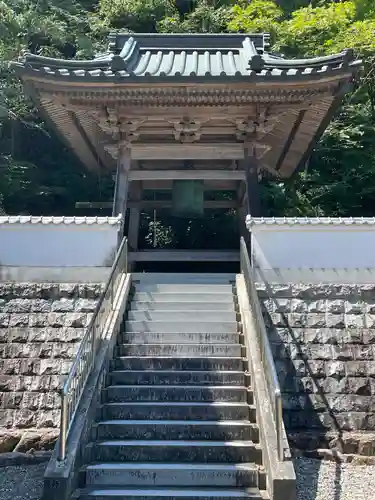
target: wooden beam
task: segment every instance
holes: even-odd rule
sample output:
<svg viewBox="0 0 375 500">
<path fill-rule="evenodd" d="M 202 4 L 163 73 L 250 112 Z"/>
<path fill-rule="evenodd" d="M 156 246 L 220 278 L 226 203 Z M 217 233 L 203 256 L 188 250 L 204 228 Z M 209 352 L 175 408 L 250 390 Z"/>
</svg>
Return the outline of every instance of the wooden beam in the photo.
<svg viewBox="0 0 375 500">
<path fill-rule="evenodd" d="M 205 209 L 229 209 L 236 208 L 237 204 L 236 200 L 205 200 L 203 204 Z M 152 209 L 172 208 L 172 200 L 142 200 L 140 203 L 142 209 Z M 128 203 L 129 207 L 135 206 L 135 202 L 132 201 Z"/>
<path fill-rule="evenodd" d="M 204 180 L 205 190 L 214 191 L 236 191 L 237 185 L 237 181 L 220 181 Z M 142 182 L 143 189 L 146 191 L 149 190 L 153 191 L 156 190 L 171 190 L 173 187 L 173 180 L 156 180 L 154 181 L 146 181 Z"/>
<path fill-rule="evenodd" d="M 132 143 L 132 158 L 136 160 L 161 160 L 165 159 L 176 160 L 182 160 L 205 159 L 211 160 L 220 159 L 240 159 L 244 157 L 244 148 L 242 143 L 210 143 L 206 144 L 196 143 L 157 143 L 153 144 L 147 143 L 142 144 L 136 143 Z M 115 159 L 117 154 L 116 145 L 107 145 L 106 149 Z"/>
<path fill-rule="evenodd" d="M 137 252 L 129 252 L 129 261 L 132 262 L 239 262 L 239 251 L 233 250 L 222 251 L 210 250 L 203 251 L 197 250 L 144 250 Z"/>
<path fill-rule="evenodd" d="M 306 113 L 306 110 L 301 110 L 298 115 L 291 129 L 288 137 L 284 145 L 283 149 L 274 169 L 278 171 L 281 167 L 288 152 L 295 138 L 297 132 L 303 120 Z"/>
<path fill-rule="evenodd" d="M 94 209 L 104 209 L 113 207 L 113 201 L 111 202 L 76 202 L 75 204 L 75 208 L 81 209 L 85 208 Z"/>
<path fill-rule="evenodd" d="M 136 201 L 130 200 L 127 202 L 127 206 L 130 210 L 132 208 L 151 209 L 172 208 L 172 200 L 144 200 Z M 237 200 L 204 200 L 204 208 L 211 209 L 231 209 L 237 207 Z M 110 208 L 113 206 L 113 202 L 77 202 L 74 207 L 81 209 L 85 208 L 94 209 L 101 209 Z"/>
<path fill-rule="evenodd" d="M 346 94 L 350 92 L 353 88 L 355 83 L 353 79 L 347 82 L 342 81 L 337 89 L 339 89 L 333 99 L 330 106 L 323 119 L 320 123 L 314 135 L 311 139 L 308 146 L 305 150 L 296 168 L 292 173 L 296 173 L 305 167 L 307 161 L 310 157 L 312 153 L 314 148 L 328 126 L 334 116 L 338 111 Z M 282 164 L 280 168 L 282 169 Z M 290 176 L 291 174 L 287 175 Z"/>
<path fill-rule="evenodd" d="M 141 181 L 154 180 L 156 181 L 161 180 L 230 180 L 232 181 L 245 180 L 245 172 L 240 170 L 228 171 L 230 170 L 131 170 L 129 173 L 129 180 L 133 181 L 136 180 L 143 180 Z"/>
</svg>

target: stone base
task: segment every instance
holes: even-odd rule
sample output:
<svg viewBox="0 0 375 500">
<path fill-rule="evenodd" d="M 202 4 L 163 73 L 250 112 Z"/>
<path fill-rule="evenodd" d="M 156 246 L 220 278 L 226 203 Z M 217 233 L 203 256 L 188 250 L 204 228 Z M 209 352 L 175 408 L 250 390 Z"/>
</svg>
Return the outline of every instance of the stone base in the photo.
<svg viewBox="0 0 375 500">
<path fill-rule="evenodd" d="M 375 466 L 375 456 L 370 457 L 366 456 L 351 454 L 343 454 L 338 452 L 334 450 L 324 449 L 318 449 L 316 450 L 292 450 L 292 458 L 302 457 L 333 462 L 341 464 L 342 463 L 350 463 L 353 465 L 364 466 L 362 465 L 371 466 Z M 1 454 L 0 457 L 1 460 Z"/>
<path fill-rule="evenodd" d="M 24 453 L 14 452 L 4 453 L 0 454 L 0 467 L 21 466 L 30 466 L 42 463 L 45 463 L 49 461 L 52 455 L 52 451 L 40 451 L 33 453 Z"/>
<path fill-rule="evenodd" d="M 299 456 L 300 454 L 314 458 L 322 458 L 335 459 L 339 456 L 356 456 L 373 458 L 375 463 L 375 432 L 345 432 L 340 435 L 334 432 L 321 433 L 317 432 L 301 431 L 288 433 L 289 442 L 294 455 Z"/>
<path fill-rule="evenodd" d="M 28 430 L 0 428 L 0 454 L 13 452 L 22 453 L 28 453 L 53 450 L 59 433 L 58 429 L 26 429 Z"/>
</svg>

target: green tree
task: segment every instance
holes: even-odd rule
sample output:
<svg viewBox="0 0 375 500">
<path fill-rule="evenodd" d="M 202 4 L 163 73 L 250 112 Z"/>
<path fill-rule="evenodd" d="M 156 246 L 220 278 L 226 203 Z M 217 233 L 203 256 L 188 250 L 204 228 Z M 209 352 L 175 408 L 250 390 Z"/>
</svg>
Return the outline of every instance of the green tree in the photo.
<svg viewBox="0 0 375 500">
<path fill-rule="evenodd" d="M 92 48 L 89 23 L 85 12 L 80 5 L 72 0 L 35 1 L 29 0 L 13 0 L 8 2 L 0 1 L 0 192 L 0 198 L 7 213 L 74 213 L 74 204 L 78 196 L 86 197 L 84 193 L 97 191 L 97 179 L 91 177 L 54 136 L 40 118 L 31 101 L 24 97 L 22 86 L 9 69 L 9 61 L 17 59 L 25 50 L 45 55 L 67 58 L 76 57 L 89 57 L 92 53 Z"/>
<path fill-rule="evenodd" d="M 292 56 L 298 57 L 305 56 L 320 55 L 331 53 L 335 37 L 347 30 L 355 18 L 356 12 L 356 8 L 354 3 L 350 1 L 339 3 L 329 3 L 325 5 L 314 8 L 310 6 L 293 12 L 291 18 L 281 23 L 278 31 L 277 48 L 283 50 Z"/>
<path fill-rule="evenodd" d="M 242 2 L 232 7 L 231 15 L 232 13 L 232 18 L 228 24 L 228 31 L 235 32 L 267 32 L 273 34 L 275 34 L 277 30 L 279 21 L 283 18 L 283 12 L 273 0 L 254 0 L 250 3 Z"/>
<path fill-rule="evenodd" d="M 112 194 L 112 179 L 90 175 L 53 134 L 28 99 L 24 97 L 22 87 L 9 68 L 8 62 L 17 58 L 26 50 L 44 55 L 65 58 L 89 57 L 105 48 L 107 33 L 112 30 L 147 32 L 251 32 L 268 31 L 274 35 L 274 49 L 290 57 L 301 57 L 330 54 L 350 47 L 364 60 L 364 71 L 361 80 L 316 148 L 306 170 L 284 183 L 263 181 L 262 193 L 269 215 L 374 215 L 375 143 L 375 5 L 374 0 L 333 1 L 329 0 L 190 0 L 0 0 L 0 201 L 8 213 L 74 213 L 75 202 L 81 200 L 109 200 Z M 198 221 L 176 225 L 176 221 L 164 216 L 157 222 L 155 232 L 165 236 L 159 238 L 160 244 L 183 245 L 187 239 L 197 245 L 203 244 L 201 235 L 208 229 L 220 241 L 220 227 L 235 226 L 230 210 L 222 221 L 211 214 L 203 225 Z M 153 215 L 145 222 L 151 243 Z"/>
<path fill-rule="evenodd" d="M 170 17 L 167 17 L 160 21 L 157 28 L 159 32 L 178 33 L 216 33 L 225 32 L 228 24 L 232 16 L 231 11 L 231 6 L 232 2 L 225 1 L 205 0 L 194 1 L 194 9 L 187 12 Z"/>
<path fill-rule="evenodd" d="M 173 17 L 178 15 L 178 10 L 174 0 L 99 0 L 99 16 L 104 19 L 108 28 L 123 29 L 127 29 L 139 32 L 156 32 L 157 23 L 166 17 Z"/>
</svg>

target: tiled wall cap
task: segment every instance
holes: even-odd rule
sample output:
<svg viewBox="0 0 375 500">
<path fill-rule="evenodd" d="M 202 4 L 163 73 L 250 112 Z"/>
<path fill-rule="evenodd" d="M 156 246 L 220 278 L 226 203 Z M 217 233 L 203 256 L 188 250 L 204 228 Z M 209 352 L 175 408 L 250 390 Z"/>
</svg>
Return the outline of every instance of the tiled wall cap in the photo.
<svg viewBox="0 0 375 500">
<path fill-rule="evenodd" d="M 0 224 L 43 224 L 47 225 L 49 224 L 58 225 L 62 224 L 67 225 L 91 225 L 95 224 L 102 225 L 115 225 L 120 224 L 121 218 L 121 214 L 117 217 L 76 217 L 60 216 L 62 217 L 54 216 L 0 216 Z"/>
<path fill-rule="evenodd" d="M 375 217 L 368 217 L 370 218 L 362 217 L 339 218 L 331 217 L 319 217 L 305 218 L 291 217 L 277 218 L 273 217 L 267 218 L 254 218 L 248 215 L 246 218 L 246 224 L 248 228 L 253 226 L 262 225 L 281 225 L 285 226 L 302 225 L 332 225 L 336 226 L 353 225 L 375 225 Z"/>
</svg>

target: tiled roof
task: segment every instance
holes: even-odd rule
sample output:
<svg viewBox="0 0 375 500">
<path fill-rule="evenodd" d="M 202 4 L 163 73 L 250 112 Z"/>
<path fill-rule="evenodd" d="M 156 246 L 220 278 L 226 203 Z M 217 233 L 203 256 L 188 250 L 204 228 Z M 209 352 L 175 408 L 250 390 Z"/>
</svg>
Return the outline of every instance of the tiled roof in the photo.
<svg viewBox="0 0 375 500">
<path fill-rule="evenodd" d="M 360 61 L 355 61 L 352 51 L 348 50 L 336 55 L 317 58 L 297 60 L 290 60 L 267 53 L 269 35 L 207 34 L 203 35 L 191 34 L 176 35 L 156 34 L 122 34 L 110 36 L 109 51 L 91 60 L 64 60 L 45 57 L 27 53 L 22 61 L 13 64 L 17 71 L 37 73 L 61 79 L 107 81 L 113 79 L 117 82 L 144 79 L 172 79 L 223 78 L 238 79 L 252 77 L 256 79 L 317 78 L 328 72 L 336 73 L 361 65 Z"/>
<path fill-rule="evenodd" d="M 334 226 L 363 225 L 375 225 L 375 217 L 368 217 L 370 218 L 362 217 L 337 218 L 333 217 L 318 217 L 304 218 L 292 217 L 276 218 L 272 217 L 268 218 L 252 218 L 249 214 L 246 218 L 246 224 L 248 228 L 261 225 L 267 226 L 274 225 L 282 226 L 309 225 L 330 225 Z"/>
<path fill-rule="evenodd" d="M 121 220 L 121 216 L 115 217 L 74 217 L 60 216 L 62 217 L 54 216 L 0 216 L 0 224 L 39 224 L 48 225 L 46 224 L 55 225 L 91 225 L 95 224 L 102 225 L 114 225 L 119 224 Z"/>
</svg>

